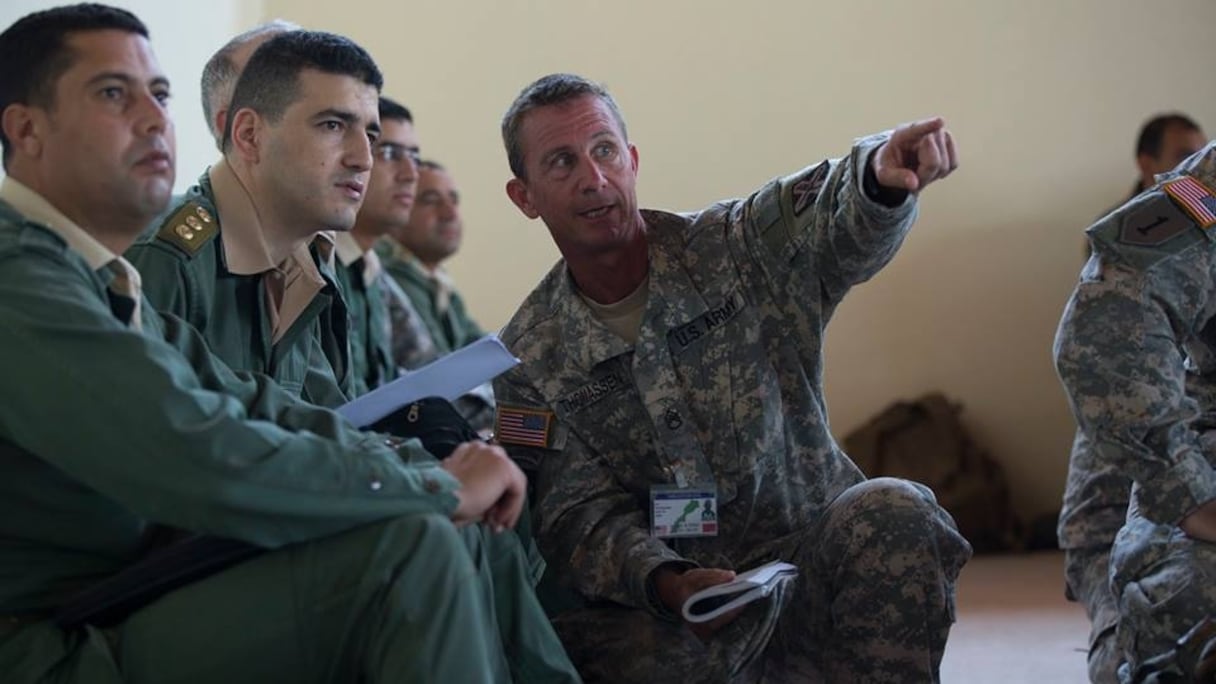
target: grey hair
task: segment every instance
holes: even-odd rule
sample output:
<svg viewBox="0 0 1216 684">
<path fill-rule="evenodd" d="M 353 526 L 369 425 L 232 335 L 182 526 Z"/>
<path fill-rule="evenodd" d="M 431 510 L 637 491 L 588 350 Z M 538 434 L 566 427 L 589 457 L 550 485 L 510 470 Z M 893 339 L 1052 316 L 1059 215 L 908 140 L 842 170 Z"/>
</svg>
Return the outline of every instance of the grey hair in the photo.
<svg viewBox="0 0 1216 684">
<path fill-rule="evenodd" d="M 201 97 L 203 110 L 208 127 L 219 146 L 224 132 L 215 129 L 214 114 L 231 101 L 240 72 L 232 57 L 237 50 L 255 40 L 264 39 L 289 31 L 299 30 L 302 26 L 280 19 L 275 19 L 254 27 L 232 38 L 211 57 L 203 68 L 201 79 Z"/>
<path fill-rule="evenodd" d="M 539 107 L 556 105 L 587 96 L 597 97 L 607 105 L 620 128 L 623 137 L 628 140 L 626 125 L 618 105 L 603 85 L 574 74 L 556 73 L 542 77 L 525 87 L 516 98 L 503 116 L 501 124 L 502 136 L 511 171 L 518 178 L 525 179 L 525 166 L 519 137 L 523 120 L 527 113 Z"/>
</svg>

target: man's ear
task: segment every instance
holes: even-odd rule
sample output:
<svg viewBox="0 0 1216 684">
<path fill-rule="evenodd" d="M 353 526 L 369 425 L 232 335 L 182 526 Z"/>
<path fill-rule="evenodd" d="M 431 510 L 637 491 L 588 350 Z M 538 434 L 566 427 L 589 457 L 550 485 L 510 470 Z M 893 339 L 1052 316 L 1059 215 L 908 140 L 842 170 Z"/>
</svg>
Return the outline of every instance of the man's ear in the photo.
<svg viewBox="0 0 1216 684">
<path fill-rule="evenodd" d="M 265 119 L 251 108 L 243 108 L 231 114 L 232 118 L 231 138 L 229 142 L 229 151 L 249 163 L 258 163 L 265 153 Z"/>
<path fill-rule="evenodd" d="M 216 133 L 215 137 L 219 140 L 222 148 L 222 140 L 226 130 L 228 107 L 222 107 L 213 113 L 212 130 Z"/>
<path fill-rule="evenodd" d="M 43 123 L 46 119 L 45 113 L 41 110 L 25 104 L 15 103 L 8 106 L 0 117 L 0 125 L 13 150 L 18 151 L 23 155 L 37 158 L 41 153 L 45 128 Z"/>
<path fill-rule="evenodd" d="M 520 210 L 524 215 L 530 219 L 535 219 L 539 217 L 539 213 L 531 203 L 530 196 L 526 183 L 517 177 L 508 181 L 506 185 L 506 193 L 511 200 Z"/>
</svg>

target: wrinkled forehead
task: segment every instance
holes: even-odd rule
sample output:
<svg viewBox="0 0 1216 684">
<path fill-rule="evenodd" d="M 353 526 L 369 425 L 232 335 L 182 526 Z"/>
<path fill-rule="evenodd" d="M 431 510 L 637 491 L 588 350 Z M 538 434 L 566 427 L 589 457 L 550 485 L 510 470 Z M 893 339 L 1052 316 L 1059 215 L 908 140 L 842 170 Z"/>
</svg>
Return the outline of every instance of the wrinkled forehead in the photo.
<svg viewBox="0 0 1216 684">
<path fill-rule="evenodd" d="M 609 135 L 623 139 L 623 133 L 609 106 L 601 99 L 593 95 L 586 95 L 568 101 L 537 107 L 525 114 L 521 127 L 523 150 L 526 157 L 529 153 L 543 155 L 553 149 L 569 146 L 576 147 L 593 139 Z"/>
</svg>

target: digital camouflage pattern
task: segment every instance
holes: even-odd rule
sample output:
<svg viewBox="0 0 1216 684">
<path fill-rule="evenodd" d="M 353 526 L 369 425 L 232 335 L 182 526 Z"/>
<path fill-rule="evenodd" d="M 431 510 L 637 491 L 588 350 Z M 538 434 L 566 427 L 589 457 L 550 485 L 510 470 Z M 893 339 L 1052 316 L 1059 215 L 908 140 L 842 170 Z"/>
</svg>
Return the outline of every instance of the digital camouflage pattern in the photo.
<svg viewBox="0 0 1216 684">
<path fill-rule="evenodd" d="M 1070 587 L 1086 604 L 1097 630 L 1110 611 L 1102 603 L 1112 599 L 1119 612 L 1117 634 L 1122 681 L 1142 681 L 1141 664 L 1171 650 L 1177 640 L 1216 607 L 1216 584 L 1200 581 L 1195 569 L 1206 566 L 1196 559 L 1210 555 L 1212 544 L 1185 538 L 1177 526 L 1186 514 L 1216 497 L 1216 473 L 1212 466 L 1213 412 L 1216 408 L 1216 300 L 1214 235 L 1201 227 L 1202 210 L 1216 211 L 1216 199 L 1199 197 L 1190 203 L 1170 197 L 1171 184 L 1189 176 L 1210 188 L 1216 185 L 1216 144 L 1210 144 L 1171 173 L 1161 177 L 1157 186 L 1135 197 L 1088 230 L 1094 251 L 1064 312 L 1055 343 L 1056 366 L 1068 395 L 1081 433 L 1074 448 L 1060 529 L 1062 545 L 1069 549 Z M 1097 558 L 1110 547 L 1113 576 L 1110 596 L 1102 596 L 1099 573 L 1076 581 L 1084 553 Z M 1118 517 L 1122 507 L 1128 523 Z"/>
<path fill-rule="evenodd" d="M 502 334 L 521 364 L 495 381 L 495 394 L 502 405 L 554 413 L 542 447 L 509 446 L 509 452 L 535 476 L 537 537 L 561 580 L 594 601 L 610 601 L 619 618 L 595 614 L 618 629 L 580 629 L 577 614 L 556 620 L 574 660 L 590 681 L 598 671 L 604 679 L 660 681 L 664 671 L 677 673 L 671 681 L 751 679 L 779 671 L 800 680 L 825 675 L 835 681 L 926 681 L 935 678 L 953 613 L 953 582 L 971 550 L 927 492 L 900 480 L 868 483 L 831 437 L 822 389 L 822 341 L 827 320 L 850 287 L 869 278 L 893 257 L 916 216 L 914 199 L 890 209 L 865 197 L 860 187 L 870 156 L 886 138 L 877 135 L 858 142 L 847 159 L 826 161 L 766 185 L 747 199 L 720 202 L 692 215 L 643 211 L 650 248 L 649 297 L 636 344 L 631 345 L 602 327 L 579 296 L 562 261 L 533 291 Z M 776 557 L 798 562 L 802 574 L 788 590 L 764 607 L 754 607 L 703 648 L 651 595 L 648 577 L 662 562 L 745 570 Z M 719 536 L 665 541 L 649 536 L 650 485 L 715 482 L 719 498 Z"/>
</svg>

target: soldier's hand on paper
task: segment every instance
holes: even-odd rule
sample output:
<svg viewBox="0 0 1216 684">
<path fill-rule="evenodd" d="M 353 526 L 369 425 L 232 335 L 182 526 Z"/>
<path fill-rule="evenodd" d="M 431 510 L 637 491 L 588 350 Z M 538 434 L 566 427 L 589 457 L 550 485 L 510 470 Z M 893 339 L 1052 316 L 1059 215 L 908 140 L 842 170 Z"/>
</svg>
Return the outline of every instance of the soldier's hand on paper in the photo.
<svg viewBox="0 0 1216 684">
<path fill-rule="evenodd" d="M 946 177 L 958 167 L 958 159 L 953 140 L 942 119 L 939 117 L 902 125 L 896 128 L 887 142 L 882 145 L 872 158 L 875 176 L 879 184 L 886 187 L 917 193 L 933 181 Z"/>
<path fill-rule="evenodd" d="M 497 532 L 514 526 L 520 514 L 526 492 L 526 477 L 501 447 L 475 441 L 461 444 L 442 463 L 442 467 L 459 480 L 462 486 L 455 493 L 459 500 L 457 508 L 451 519 L 459 525 L 481 520 L 492 526 Z"/>
<path fill-rule="evenodd" d="M 713 568 L 693 568 L 680 573 L 670 569 L 662 568 L 655 573 L 654 586 L 659 599 L 667 609 L 678 615 L 682 614 L 683 605 L 690 596 L 703 589 L 733 581 L 736 577 L 735 571 Z M 685 623 L 696 636 L 703 641 L 707 640 L 712 634 L 738 617 L 745 606 L 729 612 L 711 621 L 703 623 Z"/>
</svg>

